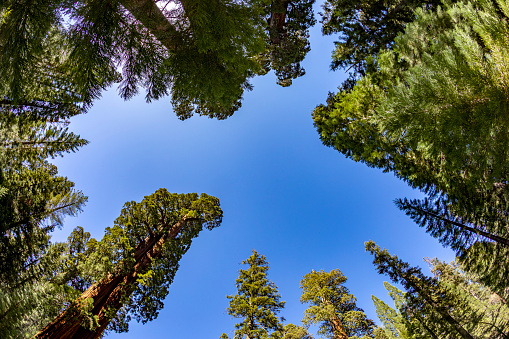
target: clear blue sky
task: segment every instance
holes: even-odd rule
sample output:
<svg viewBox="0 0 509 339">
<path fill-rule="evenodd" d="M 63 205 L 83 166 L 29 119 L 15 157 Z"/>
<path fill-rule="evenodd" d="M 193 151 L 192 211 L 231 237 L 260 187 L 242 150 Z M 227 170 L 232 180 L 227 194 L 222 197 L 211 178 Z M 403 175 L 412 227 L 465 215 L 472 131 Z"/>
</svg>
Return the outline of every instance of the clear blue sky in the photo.
<svg viewBox="0 0 509 339">
<path fill-rule="evenodd" d="M 174 117 L 168 97 L 147 105 L 142 94 L 127 103 L 119 98 L 115 87 L 105 93 L 88 114 L 73 118 L 70 129 L 91 142 L 78 152 L 54 160 L 61 174 L 69 177 L 90 199 L 80 217 L 67 219 L 64 229 L 55 233 L 53 240 L 62 242 L 76 225 L 80 225 L 100 240 L 106 227 L 111 226 L 126 201 L 138 201 L 162 187 L 176 193 L 203 192 L 220 198 L 224 214 L 223 226 L 212 231 L 203 231 L 183 258 L 163 310 L 155 321 L 143 325 L 132 322 L 128 334 L 110 334 L 110 338 L 218 338 L 224 331 L 232 337 L 236 320 L 225 314 L 228 303 L 226 295 L 236 293 L 235 282 L 242 262 L 255 249 L 266 257 L 270 264 L 269 277 L 278 286 L 286 307 L 281 313 L 288 321 L 299 325 L 305 306 L 300 304 L 299 282 L 303 275 L 314 269 L 328 271 L 339 268 L 349 279 L 346 285 L 358 300 L 358 304 L 371 318 L 377 319 L 371 300 L 372 293 L 389 302 L 383 283 L 387 278 L 376 273 L 370 255 L 364 252 L 364 242 L 371 239 L 408 262 L 425 267 L 422 258 L 437 256 L 444 260 L 453 260 L 453 254 L 428 235 L 393 205 L 392 201 L 399 197 L 419 197 L 420 193 L 412 190 L 393 176 L 344 158 L 340 153 L 321 144 L 310 115 L 315 106 L 324 102 L 329 91 L 334 91 L 345 77 L 344 72 L 330 72 L 329 66 L 334 37 L 321 37 L 319 23 L 311 32 L 311 50 L 304 63 L 307 73 L 289 88 L 278 87 L 272 74 L 254 79 L 254 91 L 245 94 L 242 108 L 229 120 L 219 121 L 197 116 L 183 122 Z"/>
</svg>

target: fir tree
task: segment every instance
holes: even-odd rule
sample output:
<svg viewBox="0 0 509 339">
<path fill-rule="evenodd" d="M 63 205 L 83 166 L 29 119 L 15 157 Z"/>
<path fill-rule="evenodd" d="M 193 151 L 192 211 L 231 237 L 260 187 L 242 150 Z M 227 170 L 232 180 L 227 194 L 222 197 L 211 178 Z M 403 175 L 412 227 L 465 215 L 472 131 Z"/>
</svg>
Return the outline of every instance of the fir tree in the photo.
<svg viewBox="0 0 509 339">
<path fill-rule="evenodd" d="M 384 328 L 383 329 L 387 338 L 390 339 L 401 338 L 400 332 L 397 325 L 400 321 L 398 318 L 400 317 L 396 310 L 392 309 L 391 307 L 381 300 L 374 296 L 372 296 L 373 303 L 376 309 L 377 316 L 382 323 Z"/>
<path fill-rule="evenodd" d="M 382 250 L 371 241 L 366 242 L 366 250 L 373 254 L 374 258 L 373 262 L 380 274 L 387 274 L 394 282 L 401 283 L 407 291 L 406 293 L 409 308 L 415 312 L 416 310 L 425 314 L 429 317 L 426 321 L 436 325 L 437 329 L 433 333 L 455 334 L 457 337 L 473 339 L 472 331 L 479 319 L 479 314 L 472 309 L 465 298 L 460 298 L 439 283 L 437 279 L 427 277 L 422 273 L 420 268 L 410 266 L 408 263 L 402 261 L 395 256 L 390 255 L 386 249 Z M 455 311 L 468 314 L 468 316 L 458 317 L 453 315 Z M 461 323 L 461 318 L 469 320 Z"/>
<path fill-rule="evenodd" d="M 427 199 L 420 201 L 399 200 L 398 205 L 441 241 L 457 251 L 467 269 L 480 275 L 480 280 L 501 294 L 507 287 L 507 233 L 509 198 L 507 183 L 507 126 L 504 120 L 506 103 L 505 91 L 507 60 L 507 2 L 502 1 L 448 4 L 433 10 L 417 9 L 415 20 L 406 26 L 405 33 L 397 38 L 390 51 L 383 51 L 375 58 L 367 58 L 365 76 L 359 78 L 351 88 L 329 96 L 327 104 L 318 106 L 313 113 L 314 121 L 323 143 L 336 149 L 350 158 L 394 174 L 412 186 L 426 193 Z"/>
<path fill-rule="evenodd" d="M 310 306 L 305 312 L 305 316 L 303 320 L 304 325 L 309 326 L 313 324 L 320 324 L 320 328 L 319 333 L 329 338 L 339 339 L 356 338 L 374 338 L 374 322 L 366 317 L 363 310 L 356 306 L 356 299 L 343 284 L 346 282 L 346 278 L 341 271 L 336 269 L 328 273 L 321 271 L 313 271 L 305 275 L 301 281 L 300 287 L 302 291 L 301 302 L 310 304 Z"/>
<path fill-rule="evenodd" d="M 326 35 L 338 34 L 339 41 L 335 41 L 335 48 L 332 54 L 332 60 L 331 69 L 341 68 L 351 72 L 349 77 L 340 87 L 345 90 L 350 90 L 358 77 L 366 74 L 370 69 L 369 59 L 376 56 L 382 51 L 391 48 L 397 35 L 404 31 L 406 25 L 415 19 L 414 11 L 421 7 L 434 8 L 442 2 L 435 0 L 386 1 L 372 0 L 353 1 L 349 0 L 326 0 L 323 6 L 322 32 Z"/>
<path fill-rule="evenodd" d="M 241 269 L 239 273 L 239 277 L 236 281 L 237 290 L 237 294 L 229 296 L 230 304 L 227 310 L 228 314 L 236 318 L 242 318 L 241 322 L 235 325 L 236 330 L 233 338 L 237 339 L 244 338 L 248 339 L 279 338 L 283 338 L 283 326 L 277 315 L 284 306 L 285 302 L 280 300 L 281 297 L 278 292 L 277 286 L 267 278 L 267 273 L 269 266 L 264 256 L 253 250 L 252 255 L 241 263 L 248 265 L 248 269 Z M 289 339 L 296 329 L 287 327 Z M 227 334 L 223 334 L 222 338 L 228 338 Z"/>
<path fill-rule="evenodd" d="M 62 226 L 64 217 L 68 215 L 74 215 L 80 211 L 86 201 L 86 197 L 74 188 L 74 184 L 66 178 L 57 175 L 57 168 L 48 162 L 47 158 L 61 155 L 67 152 L 73 152 L 88 142 L 67 130 L 65 122 L 50 122 L 26 113 L 18 115 L 9 110 L 0 114 L 0 187 L 3 192 L 0 196 L 0 281 L 13 287 L 30 279 L 26 271 L 37 272 L 34 266 L 40 259 L 40 255 L 48 245 L 49 237 L 48 233 L 56 227 Z"/>
</svg>

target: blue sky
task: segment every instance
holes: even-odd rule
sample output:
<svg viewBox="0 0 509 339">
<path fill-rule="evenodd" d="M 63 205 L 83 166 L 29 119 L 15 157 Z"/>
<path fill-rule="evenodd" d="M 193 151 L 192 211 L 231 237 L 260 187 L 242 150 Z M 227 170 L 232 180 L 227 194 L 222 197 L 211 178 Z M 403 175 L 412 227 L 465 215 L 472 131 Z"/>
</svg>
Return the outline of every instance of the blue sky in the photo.
<svg viewBox="0 0 509 339">
<path fill-rule="evenodd" d="M 75 226 L 80 225 L 100 240 L 106 227 L 111 226 L 126 201 L 138 201 L 162 187 L 176 193 L 203 192 L 219 197 L 224 214 L 222 227 L 210 231 L 203 231 L 183 258 L 163 310 L 155 321 L 143 325 L 132 322 L 128 334 L 110 334 L 110 338 L 218 338 L 224 331 L 232 337 L 236 320 L 227 315 L 227 295 L 235 293 L 235 281 L 242 262 L 255 249 L 266 257 L 270 264 L 269 277 L 278 287 L 286 306 L 280 315 L 292 323 L 299 324 L 306 306 L 299 303 L 299 283 L 303 275 L 314 269 L 328 271 L 338 268 L 349 278 L 346 285 L 358 300 L 358 306 L 364 309 L 369 317 L 377 319 L 371 300 L 372 294 L 389 301 L 382 282 L 388 279 L 376 273 L 369 254 L 364 252 L 364 242 L 370 239 L 412 264 L 426 267 L 421 258 L 437 256 L 444 260 L 452 260 L 454 256 L 416 225 L 393 205 L 392 200 L 401 197 L 419 197 L 420 193 L 412 190 L 393 176 L 344 158 L 340 153 L 322 145 L 311 120 L 311 110 L 325 100 L 329 91 L 334 91 L 345 77 L 344 72 L 330 72 L 329 66 L 334 37 L 322 37 L 318 25 L 311 30 L 311 50 L 304 63 L 307 73 L 288 88 L 279 88 L 273 74 L 253 79 L 254 90 L 245 94 L 242 108 L 231 118 L 221 121 L 196 116 L 185 121 L 178 120 L 172 112 L 169 97 L 147 105 L 142 95 L 126 102 L 119 98 L 115 87 L 106 92 L 87 114 L 73 118 L 69 129 L 89 140 L 90 144 L 75 153 L 54 160 L 61 174 L 69 177 L 90 199 L 79 217 L 67 219 L 64 229 L 54 234 L 54 241 L 63 241 Z"/>
</svg>

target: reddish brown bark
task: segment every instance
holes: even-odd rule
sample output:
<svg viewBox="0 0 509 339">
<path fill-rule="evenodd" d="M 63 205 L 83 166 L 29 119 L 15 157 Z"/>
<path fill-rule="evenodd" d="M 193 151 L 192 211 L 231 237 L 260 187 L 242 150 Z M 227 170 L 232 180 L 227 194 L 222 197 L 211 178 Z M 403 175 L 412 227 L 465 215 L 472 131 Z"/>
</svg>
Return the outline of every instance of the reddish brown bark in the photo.
<svg viewBox="0 0 509 339">
<path fill-rule="evenodd" d="M 109 273 L 107 277 L 100 282 L 91 286 L 76 300 L 76 304 L 78 305 L 87 298 L 93 298 L 93 304 L 92 315 L 99 317 L 99 327 L 93 330 L 89 330 L 81 326 L 82 320 L 76 307 L 72 307 L 65 310 L 53 321 L 37 334 L 32 339 L 47 339 L 51 338 L 68 339 L 92 339 L 99 338 L 106 328 L 110 320 L 107 316 L 108 310 L 120 310 L 122 297 L 128 296 L 133 292 L 138 274 L 144 272 L 149 266 L 153 258 L 156 258 L 161 255 L 161 251 L 164 243 L 178 235 L 187 221 L 191 220 L 191 218 L 184 217 L 173 225 L 168 232 L 158 235 L 153 234 L 149 236 L 141 243 L 137 247 L 134 254 L 135 264 L 129 272 L 119 273 Z M 123 272 L 119 268 L 116 272 Z"/>
<path fill-rule="evenodd" d="M 332 329 L 333 335 L 333 339 L 348 339 L 348 336 L 345 329 L 340 320 L 338 317 L 331 317 L 333 318 L 329 319 L 329 323 Z"/>
<path fill-rule="evenodd" d="M 273 3 L 271 7 L 272 12 L 268 23 L 269 25 L 269 31 L 271 43 L 276 45 L 280 43 L 282 36 L 285 32 L 285 27 L 287 13 L 287 9 L 290 2 L 289 0 L 278 0 Z"/>
</svg>

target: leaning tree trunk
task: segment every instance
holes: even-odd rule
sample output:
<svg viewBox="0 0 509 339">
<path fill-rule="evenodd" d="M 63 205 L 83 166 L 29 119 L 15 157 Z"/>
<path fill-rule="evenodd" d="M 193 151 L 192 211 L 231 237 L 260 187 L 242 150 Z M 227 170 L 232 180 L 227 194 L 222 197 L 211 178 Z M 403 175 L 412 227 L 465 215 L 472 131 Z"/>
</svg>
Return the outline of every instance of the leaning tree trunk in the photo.
<svg viewBox="0 0 509 339">
<path fill-rule="evenodd" d="M 348 339 L 348 336 L 344 327 L 342 323 L 338 317 L 336 316 L 335 316 L 330 319 L 329 318 L 329 323 L 332 329 L 333 335 L 333 339 Z"/>
<path fill-rule="evenodd" d="M 89 287 L 74 303 L 78 306 L 66 308 L 58 317 L 33 337 L 33 339 L 47 339 L 51 338 L 68 339 L 92 339 L 99 338 L 105 330 L 111 319 L 112 309 L 115 313 L 122 306 L 121 299 L 130 295 L 133 292 L 138 274 L 144 272 L 149 266 L 153 258 L 159 257 L 164 243 L 178 235 L 187 221 L 191 220 L 191 218 L 184 217 L 173 225 L 168 232 L 158 235 L 152 234 L 137 246 L 134 254 L 135 264 L 129 272 L 119 273 L 123 271 L 119 268 L 116 273 L 109 273 L 108 276 L 99 282 Z M 99 326 L 92 331 L 82 326 L 83 317 L 80 316 L 79 305 L 88 298 L 93 298 L 93 304 L 92 315 L 98 317 L 98 322 Z"/>
</svg>

